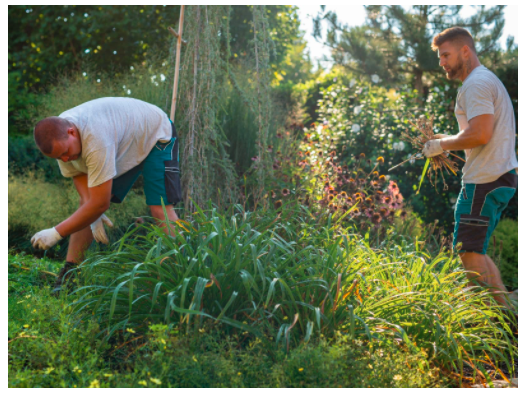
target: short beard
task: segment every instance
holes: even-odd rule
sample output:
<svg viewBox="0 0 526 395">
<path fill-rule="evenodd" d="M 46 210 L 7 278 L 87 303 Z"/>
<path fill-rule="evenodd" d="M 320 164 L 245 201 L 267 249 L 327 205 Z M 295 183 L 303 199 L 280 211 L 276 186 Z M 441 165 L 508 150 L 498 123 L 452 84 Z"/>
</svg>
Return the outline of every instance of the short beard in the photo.
<svg viewBox="0 0 526 395">
<path fill-rule="evenodd" d="M 458 79 L 461 75 L 464 69 L 465 64 L 464 63 L 460 55 L 460 53 L 457 60 L 457 64 L 455 68 L 452 68 L 450 72 L 448 72 L 446 76 L 448 80 L 451 80 Z"/>
</svg>

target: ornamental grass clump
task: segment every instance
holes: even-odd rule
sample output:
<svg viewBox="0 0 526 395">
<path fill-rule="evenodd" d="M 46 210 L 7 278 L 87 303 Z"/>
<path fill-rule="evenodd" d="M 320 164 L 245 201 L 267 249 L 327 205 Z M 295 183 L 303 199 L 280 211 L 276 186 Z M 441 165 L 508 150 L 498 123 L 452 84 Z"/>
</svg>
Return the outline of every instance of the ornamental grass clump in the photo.
<svg viewBox="0 0 526 395">
<path fill-rule="evenodd" d="M 130 326 L 138 330 L 145 327 L 147 322 L 160 322 L 190 333 L 207 326 L 221 325 L 227 334 L 235 329 L 257 337 L 269 336 L 278 343 L 288 347 L 301 341 L 307 341 L 315 334 L 329 334 L 349 320 L 353 312 L 347 305 L 355 303 L 353 291 L 358 280 L 357 266 L 346 268 L 341 263 L 343 251 L 329 252 L 308 242 L 295 239 L 292 224 L 277 222 L 275 210 L 270 216 L 243 212 L 239 205 L 236 213 L 228 217 L 219 214 L 212 208 L 206 215 L 200 208 L 188 222 L 181 220 L 177 222 L 180 233 L 174 238 L 166 235 L 160 228 L 143 226 L 133 229 L 110 251 L 96 253 L 83 264 L 82 270 L 87 285 L 77 291 L 79 298 L 74 304 L 78 314 L 94 314 L 109 336 Z M 366 331 L 356 317 L 355 334 Z M 290 216 L 292 212 L 288 209 L 285 213 Z"/>
<path fill-rule="evenodd" d="M 246 213 L 238 206 L 229 214 L 221 214 L 211 207 L 205 212 L 200 209 L 187 221 L 178 221 L 179 234 L 174 239 L 155 226 L 135 228 L 109 250 L 95 253 L 84 262 L 81 268 L 85 284 L 74 293 L 72 305 L 79 321 L 91 317 L 96 320 L 107 337 L 117 336 L 132 328 L 140 337 L 151 324 L 160 323 L 187 335 L 215 329 L 221 333 L 238 336 L 242 347 L 257 338 L 271 348 L 290 349 L 322 337 L 330 339 L 338 332 L 352 340 L 366 341 L 381 340 L 414 353 L 425 353 L 430 363 L 461 375 L 467 365 L 480 377 L 488 364 L 512 373 L 517 356 L 516 336 L 506 315 L 493 300 L 489 291 L 476 287 L 469 287 L 467 277 L 455 253 L 442 251 L 432 258 L 417 240 L 390 244 L 374 250 L 367 240 L 355 233 L 352 225 L 345 227 L 328 217 L 324 224 L 312 217 L 306 206 L 289 199 L 278 209 Z"/>
</svg>

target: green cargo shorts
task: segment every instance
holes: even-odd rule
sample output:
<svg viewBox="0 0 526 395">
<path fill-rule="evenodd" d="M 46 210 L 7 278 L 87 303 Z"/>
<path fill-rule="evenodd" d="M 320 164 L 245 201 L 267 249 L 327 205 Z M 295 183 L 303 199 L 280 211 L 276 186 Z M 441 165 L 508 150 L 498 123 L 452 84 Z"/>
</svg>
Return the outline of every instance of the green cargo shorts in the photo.
<svg viewBox="0 0 526 395">
<path fill-rule="evenodd" d="M 121 203 L 142 172 L 144 180 L 144 191 L 146 198 L 146 203 L 148 206 L 165 204 L 166 205 L 174 205 L 182 201 L 182 191 L 180 181 L 179 153 L 178 140 L 175 128 L 172 122 L 172 137 L 170 141 L 165 143 L 158 141 L 144 161 L 132 169 L 113 180 L 111 202 L 116 203 Z"/>
<path fill-rule="evenodd" d="M 502 213 L 517 190 L 518 178 L 516 170 L 506 173 L 493 182 L 484 184 L 463 184 L 462 188 L 457 201 L 455 209 L 455 224 L 453 246 L 462 242 L 460 252 L 475 252 L 481 254 L 486 254 L 490 237 L 498 223 Z"/>
</svg>

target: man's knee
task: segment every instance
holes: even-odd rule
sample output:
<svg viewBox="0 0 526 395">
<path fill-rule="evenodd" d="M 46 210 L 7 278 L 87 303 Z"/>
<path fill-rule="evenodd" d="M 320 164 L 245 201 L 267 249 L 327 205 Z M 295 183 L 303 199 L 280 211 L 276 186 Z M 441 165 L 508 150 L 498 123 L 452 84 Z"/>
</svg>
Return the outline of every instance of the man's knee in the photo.
<svg viewBox="0 0 526 395">
<path fill-rule="evenodd" d="M 153 206 L 149 206 L 153 217 L 160 220 L 165 220 L 165 209 L 169 220 L 177 220 L 177 216 L 175 213 L 173 205 L 165 205 L 163 210 L 163 206 L 159 205 L 151 205 Z"/>
</svg>

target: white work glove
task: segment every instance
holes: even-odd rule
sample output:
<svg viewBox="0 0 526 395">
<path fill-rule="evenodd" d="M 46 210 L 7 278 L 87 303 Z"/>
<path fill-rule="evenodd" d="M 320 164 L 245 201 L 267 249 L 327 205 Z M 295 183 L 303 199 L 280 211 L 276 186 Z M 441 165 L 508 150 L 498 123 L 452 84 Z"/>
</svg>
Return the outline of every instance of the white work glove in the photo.
<svg viewBox="0 0 526 395">
<path fill-rule="evenodd" d="M 105 244 L 109 243 L 108 237 L 104 228 L 104 224 L 110 227 L 114 227 L 112 221 L 103 213 L 102 216 L 98 218 L 95 222 L 90 225 L 95 241 Z"/>
<path fill-rule="evenodd" d="M 433 139 L 426 142 L 422 151 L 424 155 L 428 158 L 430 158 L 441 154 L 444 152 L 442 148 L 440 143 L 440 139 Z"/>
<path fill-rule="evenodd" d="M 34 248 L 38 248 L 46 250 L 52 247 L 62 239 L 62 236 L 58 233 L 54 227 L 49 229 L 43 230 L 37 233 L 31 238 L 31 242 Z"/>
</svg>

